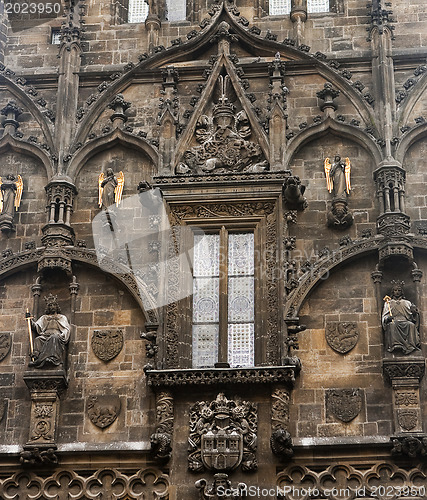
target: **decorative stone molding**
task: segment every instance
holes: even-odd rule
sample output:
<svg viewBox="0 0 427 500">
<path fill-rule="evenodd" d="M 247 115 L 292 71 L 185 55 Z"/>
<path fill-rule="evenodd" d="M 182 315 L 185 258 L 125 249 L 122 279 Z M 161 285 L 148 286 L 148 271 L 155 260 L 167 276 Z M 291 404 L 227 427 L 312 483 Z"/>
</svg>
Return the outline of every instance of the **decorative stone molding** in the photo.
<svg viewBox="0 0 427 500">
<path fill-rule="evenodd" d="M 282 491 L 278 498 L 289 500 L 296 498 L 292 494 L 292 488 L 298 491 L 306 490 L 310 487 L 312 491 L 319 491 L 319 497 L 328 498 L 332 500 L 342 500 L 342 489 L 348 489 L 350 498 L 379 496 L 379 485 L 394 492 L 395 497 L 403 496 L 403 487 L 408 485 L 408 491 L 412 491 L 412 495 L 423 498 L 426 493 L 425 483 L 427 478 L 425 468 L 421 465 L 417 467 L 399 467 L 391 462 L 379 462 L 371 464 L 364 462 L 359 466 L 341 462 L 341 463 L 322 468 L 313 469 L 305 466 L 291 464 L 277 475 L 277 487 Z"/>
<path fill-rule="evenodd" d="M 114 493 L 120 497 L 132 499 L 141 498 L 161 500 L 170 500 L 170 483 L 169 476 L 154 468 L 147 468 L 125 473 L 116 468 L 103 468 L 91 473 L 87 476 L 80 475 L 76 472 L 68 468 L 58 470 L 53 474 L 38 474 L 30 470 L 18 472 L 9 477 L 5 474 L 0 481 L 0 497 L 5 498 L 14 498 L 17 494 L 21 498 L 39 498 L 51 496 L 62 500 L 74 496 L 82 498 L 102 498 L 111 498 L 111 485 L 114 484 Z M 32 466 L 40 464 L 37 462 Z"/>
<path fill-rule="evenodd" d="M 155 459 L 162 461 L 167 461 L 171 457 L 172 449 L 173 426 L 174 422 L 174 406 L 173 398 L 170 392 L 166 391 L 163 391 L 156 394 L 156 429 L 154 434 L 152 434 L 150 440 L 152 453 Z"/>
<path fill-rule="evenodd" d="M 175 186 L 180 187 L 184 185 L 198 185 L 206 183 L 219 184 L 250 184 L 262 182 L 265 183 L 277 183 L 277 181 L 282 181 L 292 174 L 290 170 L 286 170 L 283 171 L 249 172 L 229 172 L 219 173 L 182 175 L 178 176 L 157 176 L 154 178 L 155 182 L 155 187 L 168 188 Z"/>
<path fill-rule="evenodd" d="M 290 394 L 288 390 L 283 388 L 277 388 L 273 391 L 271 399 L 272 400 L 271 411 L 271 420 L 272 434 L 270 440 L 270 445 L 273 453 L 283 458 L 290 458 L 293 454 L 293 445 L 291 436 L 287 429 L 289 425 L 289 408 Z"/>
<path fill-rule="evenodd" d="M 217 472 L 227 472 L 235 469 L 241 465 L 242 471 L 253 471 L 257 469 L 257 463 L 255 455 L 257 446 L 257 412 L 256 405 L 247 401 L 235 400 L 228 400 L 223 393 L 219 393 L 216 399 L 210 402 L 198 401 L 190 410 L 190 423 L 188 467 L 193 472 L 200 472 L 206 469 Z"/>
<path fill-rule="evenodd" d="M 383 366 L 384 372 L 388 379 L 393 382 L 396 379 L 401 379 L 421 381 L 422 377 L 424 376 L 425 370 L 425 359 L 415 359 L 409 360 L 383 360 Z"/>
<path fill-rule="evenodd" d="M 239 384 L 261 384 L 284 383 L 290 386 L 294 384 L 296 375 L 300 370 L 300 365 L 288 366 L 270 366 L 258 368 L 222 368 L 200 369 L 179 369 L 155 370 L 150 367 L 145 370 L 148 385 L 154 387 L 176 387 L 196 385 Z"/>
</svg>

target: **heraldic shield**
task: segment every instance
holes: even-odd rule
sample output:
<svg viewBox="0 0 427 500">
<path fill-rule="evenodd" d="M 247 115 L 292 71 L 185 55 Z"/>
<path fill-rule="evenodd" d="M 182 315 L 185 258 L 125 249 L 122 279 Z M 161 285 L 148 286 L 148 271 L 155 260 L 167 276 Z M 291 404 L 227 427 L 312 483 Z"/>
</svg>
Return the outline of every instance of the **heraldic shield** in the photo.
<svg viewBox="0 0 427 500">
<path fill-rule="evenodd" d="M 124 341 L 122 330 L 94 330 L 91 341 L 93 351 L 97 357 L 103 361 L 108 362 L 118 355 L 122 349 Z"/>
<path fill-rule="evenodd" d="M 247 401 L 240 401 L 228 400 L 223 393 L 219 393 L 215 400 L 210 402 L 200 401 L 193 406 L 190 411 L 189 459 L 189 469 L 194 472 L 199 472 L 205 469 L 221 473 L 235 469 L 240 466 L 244 471 L 256 470 L 257 462 L 255 457 L 257 438 L 257 414 L 255 405 Z"/>
<path fill-rule="evenodd" d="M 326 396 L 327 410 L 337 418 L 342 421 L 347 423 L 354 419 L 360 412 L 362 408 L 362 392 L 358 389 L 337 389 L 333 390 L 327 390 Z"/>
<path fill-rule="evenodd" d="M 202 461 L 207 469 L 220 471 L 231 470 L 237 467 L 241 462 L 243 455 L 243 442 L 242 435 L 235 431 L 228 432 L 226 429 L 214 429 L 201 436 L 201 455 Z"/>
</svg>

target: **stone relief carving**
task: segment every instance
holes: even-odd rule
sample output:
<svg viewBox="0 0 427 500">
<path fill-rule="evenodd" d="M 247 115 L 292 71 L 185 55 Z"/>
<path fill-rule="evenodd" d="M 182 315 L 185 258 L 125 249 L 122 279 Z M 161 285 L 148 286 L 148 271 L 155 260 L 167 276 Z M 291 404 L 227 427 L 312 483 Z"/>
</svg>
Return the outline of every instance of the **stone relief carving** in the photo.
<svg viewBox="0 0 427 500">
<path fill-rule="evenodd" d="M 92 349 L 96 356 L 103 361 L 107 362 L 113 359 L 121 352 L 124 343 L 123 332 L 120 328 L 117 330 L 95 330 L 91 338 L 91 343 Z"/>
<path fill-rule="evenodd" d="M 416 428 L 418 424 L 418 411 L 415 409 L 397 409 L 397 419 L 400 427 L 406 431 L 410 431 Z"/>
<path fill-rule="evenodd" d="M 200 144 L 184 152 L 183 161 L 176 166 L 176 174 L 194 174 L 202 172 L 210 173 L 214 171 L 219 172 L 254 172 L 268 170 L 269 166 L 267 161 L 259 144 L 248 140 L 253 135 L 250 123 L 244 109 L 236 114 L 236 108 L 232 102 L 237 99 L 228 75 L 220 75 L 215 90 L 212 118 L 205 115 L 200 116 L 197 122 L 195 132 L 195 140 Z"/>
<path fill-rule="evenodd" d="M 419 457 L 425 457 L 427 454 L 427 438 L 426 434 L 421 436 L 404 436 L 394 437 L 391 439 L 393 446 L 391 451 L 392 455 L 397 456 L 407 456 L 412 458 Z"/>
<path fill-rule="evenodd" d="M 23 189 L 23 181 L 21 176 L 19 175 L 8 174 L 5 179 L 0 178 L 0 230 L 6 232 L 14 231 L 13 220 L 15 211 L 17 211 L 20 205 Z"/>
<path fill-rule="evenodd" d="M 168 460 L 171 455 L 172 449 L 171 445 L 173 433 L 174 416 L 173 397 L 169 392 L 165 391 L 156 394 L 156 418 L 157 424 L 155 433 L 151 435 L 150 441 L 151 445 L 151 450 L 155 458 L 159 460 Z"/>
<path fill-rule="evenodd" d="M 334 350 L 339 353 L 344 354 L 348 352 L 354 348 L 359 338 L 359 332 L 357 322 L 326 322 L 325 335 L 328 345 Z"/>
<path fill-rule="evenodd" d="M 277 485 L 284 494 L 279 497 L 288 500 L 295 499 L 291 489 L 302 491 L 310 488 L 319 492 L 319 496 L 323 498 L 327 497 L 333 500 L 342 500 L 342 494 L 343 488 L 348 488 L 349 494 L 348 498 L 364 497 L 377 496 L 379 485 L 389 488 L 398 497 L 399 488 L 405 485 L 413 486 L 413 495 L 421 497 L 425 496 L 425 469 L 422 465 L 418 467 L 400 468 L 391 462 L 378 462 L 370 464 L 365 463 L 360 467 L 346 463 L 335 464 L 328 467 L 312 469 L 305 466 L 291 464 L 277 475 Z M 286 485 L 292 488 L 285 490 Z M 414 483 L 414 478 L 418 479 Z M 412 438 L 403 438 L 407 440 Z"/>
<path fill-rule="evenodd" d="M 360 412 L 362 408 L 362 391 L 359 389 L 355 389 L 332 389 L 326 391 L 326 409 L 327 413 L 331 414 L 343 422 L 347 423 L 354 419 Z"/>
<path fill-rule="evenodd" d="M 308 205 L 306 198 L 304 196 L 306 186 L 301 184 L 301 182 L 298 176 L 289 176 L 285 181 L 283 185 L 283 195 L 286 205 L 288 209 L 304 210 Z"/>
<path fill-rule="evenodd" d="M 87 404 L 87 413 L 91 422 L 99 428 L 104 429 L 113 423 L 118 417 L 121 407 L 120 399 L 118 395 L 100 395 L 96 396 L 89 396 Z"/>
<path fill-rule="evenodd" d="M 195 482 L 195 486 L 199 491 L 199 500 L 217 500 L 222 499 L 226 500 L 246 498 L 245 492 L 247 488 L 245 483 L 239 483 L 234 488 L 226 473 L 218 473 L 214 475 L 214 479 L 211 484 L 208 484 L 207 480 L 203 478 Z"/>
<path fill-rule="evenodd" d="M 256 405 L 247 401 L 229 400 L 221 392 L 214 401 L 209 402 L 201 401 L 196 403 L 190 410 L 190 426 L 188 466 L 191 471 L 198 472 L 208 469 L 212 471 L 223 472 L 229 471 L 241 466 L 242 470 L 249 471 L 256 470 L 257 464 L 255 455 L 257 446 L 257 414 Z"/>
<path fill-rule="evenodd" d="M 350 178 L 351 167 L 349 157 L 342 161 L 340 155 L 335 155 L 333 164 L 330 163 L 330 158 L 325 158 L 324 167 L 326 178 L 328 191 L 332 194 L 332 199 L 331 206 L 327 214 L 327 222 L 329 227 L 340 229 L 348 228 L 353 222 L 353 217 L 348 208 L 348 203 L 347 199 L 351 189 Z"/>
<path fill-rule="evenodd" d="M 11 334 L 8 332 L 4 332 L 0 333 L 0 361 L 1 361 L 6 358 L 6 357 L 10 351 L 11 345 Z"/>
<path fill-rule="evenodd" d="M 31 449 L 25 450 L 20 454 L 20 463 L 24 466 L 37 466 L 53 465 L 58 463 L 58 458 L 55 452 L 55 448 L 49 448 L 41 450 L 37 447 Z"/>
<path fill-rule="evenodd" d="M 112 493 L 117 498 L 138 498 L 162 500 L 169 500 L 169 477 L 161 471 L 153 468 L 141 469 L 134 473 L 128 471 L 122 472 L 116 468 L 104 468 L 93 471 L 87 476 L 81 476 L 73 470 L 58 469 L 54 474 L 48 474 L 38 475 L 29 468 L 24 471 L 20 471 L 10 476 L 0 479 L 0 493 L 6 498 L 13 498 L 18 496 L 23 499 L 32 498 L 47 498 L 51 496 L 58 499 L 79 498 L 111 498 Z M 34 460 L 33 466 L 39 464 L 39 457 L 34 452 L 34 456 L 28 455 L 30 461 Z M 114 494 L 110 489 L 114 483 Z M 41 455 L 42 459 L 47 455 Z"/>
<path fill-rule="evenodd" d="M 386 347 L 388 352 L 393 352 L 397 351 L 398 353 L 409 354 L 415 351 L 420 351 L 420 338 L 418 329 L 419 323 L 419 312 L 416 306 L 404 297 L 404 292 L 403 288 L 404 282 L 400 281 L 392 281 L 391 297 L 388 296 L 384 297 L 384 305 L 382 315 L 382 323 L 386 337 Z"/>
<path fill-rule="evenodd" d="M 289 424 L 289 407 L 290 395 L 288 389 L 276 388 L 272 394 L 271 418 L 272 424 L 272 435 L 270 439 L 270 445 L 274 454 L 286 458 L 293 456 L 292 440 L 291 436 L 287 429 Z"/>
<path fill-rule="evenodd" d="M 36 322 L 27 316 L 32 331 L 29 331 L 30 340 L 31 356 L 30 367 L 38 368 L 52 367 L 64 366 L 65 358 L 65 350 L 70 338 L 70 325 L 66 316 L 62 314 L 56 296 L 50 295 L 45 297 L 46 305 L 45 314 L 40 317 Z M 37 335 L 33 338 L 33 334 Z"/>
</svg>

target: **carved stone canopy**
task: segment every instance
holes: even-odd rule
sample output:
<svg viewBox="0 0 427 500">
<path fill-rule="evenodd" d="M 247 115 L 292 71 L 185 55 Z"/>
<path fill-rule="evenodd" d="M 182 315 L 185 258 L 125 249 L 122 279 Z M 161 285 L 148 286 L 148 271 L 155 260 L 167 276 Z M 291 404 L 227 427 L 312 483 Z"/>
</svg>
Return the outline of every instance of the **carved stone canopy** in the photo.
<svg viewBox="0 0 427 500">
<path fill-rule="evenodd" d="M 269 165 L 259 144 L 248 139 L 252 136 L 252 128 L 248 116 L 243 109 L 238 112 L 236 107 L 233 103 L 237 98 L 231 83 L 229 75 L 220 75 L 217 84 L 214 98 L 214 105 L 209 115 L 201 115 L 197 121 L 194 138 L 200 145 L 191 148 L 185 151 L 181 163 L 177 164 L 176 174 L 190 174 L 218 172 L 254 172 L 268 170 Z"/>
</svg>

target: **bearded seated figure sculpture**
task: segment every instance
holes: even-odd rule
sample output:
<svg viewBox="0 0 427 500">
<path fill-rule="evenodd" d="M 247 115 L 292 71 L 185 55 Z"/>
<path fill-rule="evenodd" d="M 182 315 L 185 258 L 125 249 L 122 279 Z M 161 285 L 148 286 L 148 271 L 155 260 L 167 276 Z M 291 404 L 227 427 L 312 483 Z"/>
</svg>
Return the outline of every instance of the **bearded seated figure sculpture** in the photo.
<svg viewBox="0 0 427 500">
<path fill-rule="evenodd" d="M 382 315 L 382 323 L 386 336 L 387 352 L 402 351 L 404 355 L 415 351 L 420 351 L 420 338 L 417 324 L 419 321 L 419 315 L 417 307 L 404 297 L 403 286 L 403 282 L 394 282 L 391 292 L 391 297 L 386 296 Z"/>
<path fill-rule="evenodd" d="M 41 368 L 46 365 L 63 366 L 65 358 L 65 349 L 70 337 L 70 325 L 66 316 L 61 313 L 56 297 L 50 294 L 45 300 L 47 304 L 45 314 L 40 317 L 36 322 L 32 321 L 32 329 L 35 335 L 33 351 L 29 365 L 36 368 Z"/>
</svg>

